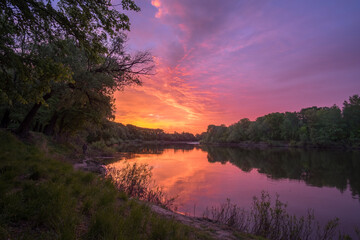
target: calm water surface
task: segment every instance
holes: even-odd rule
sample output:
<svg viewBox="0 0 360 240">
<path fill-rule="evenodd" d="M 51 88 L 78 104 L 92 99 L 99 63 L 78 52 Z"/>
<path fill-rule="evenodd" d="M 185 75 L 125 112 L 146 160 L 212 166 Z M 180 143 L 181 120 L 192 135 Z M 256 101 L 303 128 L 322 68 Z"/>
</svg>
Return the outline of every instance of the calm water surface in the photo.
<svg viewBox="0 0 360 240">
<path fill-rule="evenodd" d="M 289 212 L 304 216 L 309 208 L 314 209 L 316 218 L 322 222 L 336 217 L 340 218 L 344 231 L 353 231 L 353 226 L 360 226 L 360 153 L 355 151 L 350 152 L 322 150 L 278 149 L 268 149 L 264 150 L 216 147 L 202 147 L 191 145 L 173 147 L 143 147 L 126 150 L 134 153 L 128 162 L 146 163 L 153 167 L 153 177 L 159 185 L 163 186 L 166 192 L 171 196 L 178 196 L 176 203 L 179 212 L 190 215 L 202 216 L 206 206 L 217 206 L 230 198 L 232 202 L 249 210 L 253 196 L 259 196 L 262 190 L 268 191 L 274 199 L 276 193 L 280 195 L 280 201 L 288 203 Z M 124 163 L 124 159 L 111 165 L 121 168 Z"/>
</svg>

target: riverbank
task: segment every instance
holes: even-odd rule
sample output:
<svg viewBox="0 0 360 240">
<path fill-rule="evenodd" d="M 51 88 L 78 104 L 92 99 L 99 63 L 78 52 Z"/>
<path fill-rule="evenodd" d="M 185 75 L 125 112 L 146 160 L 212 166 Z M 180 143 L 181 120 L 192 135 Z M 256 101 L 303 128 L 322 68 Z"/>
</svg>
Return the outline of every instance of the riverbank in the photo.
<svg viewBox="0 0 360 240">
<path fill-rule="evenodd" d="M 234 232 L 233 230 L 210 222 L 202 221 L 179 215 L 148 204 L 139 202 L 130 198 L 116 189 L 110 180 L 105 179 L 98 174 L 75 170 L 71 163 L 53 159 L 47 154 L 32 145 L 22 143 L 8 132 L 0 131 L 1 138 L 0 147 L 0 239 L 69 239 L 219 239 L 226 235 L 226 239 L 257 239 L 249 235 Z M 60 151 L 56 157 L 60 159 Z M 181 218 L 188 221 L 180 221 Z M 68 161 L 76 162 L 74 159 Z M 194 224 L 195 220 L 199 224 Z"/>
<path fill-rule="evenodd" d="M 344 144 L 321 145 L 314 144 L 308 143 L 294 142 L 274 141 L 260 142 L 244 141 L 242 142 L 200 142 L 201 147 L 202 146 L 213 146 L 228 147 L 251 148 L 257 148 L 261 149 L 272 148 L 289 148 L 312 149 L 329 149 L 350 150 L 360 150 L 360 146 L 352 146 Z"/>
</svg>

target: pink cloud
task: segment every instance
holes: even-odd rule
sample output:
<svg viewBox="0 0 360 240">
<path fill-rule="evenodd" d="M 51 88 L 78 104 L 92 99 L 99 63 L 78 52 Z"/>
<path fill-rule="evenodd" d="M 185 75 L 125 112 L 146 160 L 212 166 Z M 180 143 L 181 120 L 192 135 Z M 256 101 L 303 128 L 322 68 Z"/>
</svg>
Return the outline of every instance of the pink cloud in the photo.
<svg viewBox="0 0 360 240">
<path fill-rule="evenodd" d="M 125 120 L 129 123 L 134 119 L 139 119 L 159 126 L 164 123 L 169 130 L 200 132 L 206 130 L 207 124 L 233 123 L 244 117 L 256 118 L 261 115 L 277 111 L 294 111 L 306 106 L 340 104 L 345 99 L 360 89 L 360 31 L 359 2 L 352 1 L 347 4 L 334 0 L 322 2 L 292 1 L 260 2 L 231 0 L 227 1 L 207 0 L 192 1 L 188 0 L 143 0 L 138 2 L 142 8 L 142 13 L 130 16 L 133 21 L 129 44 L 134 49 L 150 48 L 157 60 L 157 75 L 144 79 L 144 87 L 124 91 L 117 99 L 119 121 Z M 131 100 L 135 104 L 127 104 Z"/>
</svg>

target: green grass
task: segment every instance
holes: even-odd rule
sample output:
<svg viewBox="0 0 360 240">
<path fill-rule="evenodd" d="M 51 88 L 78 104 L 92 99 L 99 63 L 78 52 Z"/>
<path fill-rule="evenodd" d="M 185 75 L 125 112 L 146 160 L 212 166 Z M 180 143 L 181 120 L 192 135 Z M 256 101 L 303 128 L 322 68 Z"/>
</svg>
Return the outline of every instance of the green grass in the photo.
<svg viewBox="0 0 360 240">
<path fill-rule="evenodd" d="M 149 207 L 133 200 L 129 200 L 125 194 L 117 191 L 112 183 L 108 180 L 103 179 L 96 175 L 79 171 L 74 171 L 71 165 L 44 156 L 36 147 L 24 144 L 9 133 L 0 130 L 0 239 L 145 239 L 209 239 L 208 235 L 169 219 L 165 219 L 150 211 Z"/>
</svg>

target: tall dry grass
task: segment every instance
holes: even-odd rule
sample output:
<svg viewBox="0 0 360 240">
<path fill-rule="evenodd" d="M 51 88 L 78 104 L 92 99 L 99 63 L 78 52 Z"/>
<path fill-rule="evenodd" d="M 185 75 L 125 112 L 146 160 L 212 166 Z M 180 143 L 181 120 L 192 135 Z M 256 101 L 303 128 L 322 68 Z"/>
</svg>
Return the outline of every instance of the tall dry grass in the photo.
<svg viewBox="0 0 360 240">
<path fill-rule="evenodd" d="M 268 193 L 263 191 L 259 197 L 254 197 L 251 208 L 248 211 L 232 203 L 229 199 L 224 203 L 217 207 L 206 208 L 203 217 L 232 227 L 240 231 L 264 237 L 267 239 L 276 240 L 282 239 L 287 240 L 296 240 L 300 239 L 307 240 L 352 239 L 350 237 L 339 230 L 339 219 L 337 218 L 328 221 L 325 225 L 321 225 L 315 218 L 313 210 L 309 210 L 306 216 L 299 217 L 288 213 L 287 210 L 287 205 L 279 200 L 279 196 L 277 195 L 274 203 Z"/>
<path fill-rule="evenodd" d="M 158 186 L 152 178 L 152 168 L 148 164 L 144 164 L 132 163 L 134 164 L 127 163 L 124 167 L 120 169 L 112 167 L 107 168 L 107 177 L 111 178 L 117 188 L 121 191 L 125 192 L 128 196 L 152 203 L 163 207 L 167 209 L 173 210 L 176 197 L 170 197 L 166 194 L 161 186 Z"/>
</svg>

